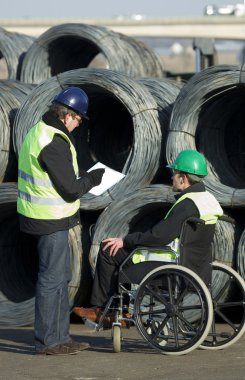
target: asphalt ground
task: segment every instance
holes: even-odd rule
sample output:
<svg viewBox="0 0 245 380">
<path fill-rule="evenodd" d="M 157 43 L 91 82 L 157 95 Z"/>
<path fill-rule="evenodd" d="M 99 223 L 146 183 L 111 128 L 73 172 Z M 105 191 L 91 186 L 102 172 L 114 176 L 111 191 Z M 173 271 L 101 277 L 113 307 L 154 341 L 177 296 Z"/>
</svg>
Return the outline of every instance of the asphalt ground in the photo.
<svg viewBox="0 0 245 380">
<path fill-rule="evenodd" d="M 38 379 L 53 380 L 59 379 L 82 380 L 110 379 L 117 380 L 135 379 L 194 380 L 245 380 L 245 335 L 233 345 L 223 350 L 212 351 L 197 349 L 185 355 L 179 356 L 164 356 L 148 346 L 146 342 L 142 340 L 135 327 L 123 328 L 123 336 L 122 349 L 120 353 L 113 353 L 111 330 L 96 332 L 81 323 L 72 323 L 70 331 L 73 338 L 79 341 L 86 341 L 90 343 L 90 348 L 76 355 L 62 356 L 51 356 L 35 355 L 33 344 L 33 327 L 0 327 L 0 380 L 34 380 Z"/>
</svg>

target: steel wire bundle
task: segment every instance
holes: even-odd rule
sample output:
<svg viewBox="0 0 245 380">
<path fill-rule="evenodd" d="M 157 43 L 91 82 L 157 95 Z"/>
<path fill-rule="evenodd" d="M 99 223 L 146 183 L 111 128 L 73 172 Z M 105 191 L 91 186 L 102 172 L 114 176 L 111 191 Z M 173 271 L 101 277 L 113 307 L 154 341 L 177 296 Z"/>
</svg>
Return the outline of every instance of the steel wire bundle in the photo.
<svg viewBox="0 0 245 380">
<path fill-rule="evenodd" d="M 0 182 L 15 181 L 17 180 L 17 163 L 16 156 L 13 150 L 12 141 L 12 128 L 14 123 L 14 119 L 17 111 L 26 97 L 31 91 L 34 86 L 29 84 L 23 84 L 17 81 L 11 80 L 2 80 L 0 83 L 0 129 Z"/>
<path fill-rule="evenodd" d="M 169 171 L 165 168 L 167 164 L 166 155 L 166 144 L 170 119 L 174 103 L 183 85 L 183 84 L 166 78 L 162 79 L 150 78 L 143 78 L 138 81 L 146 86 L 156 101 L 158 106 L 158 115 L 161 128 L 162 139 L 161 140 L 161 155 L 159 168 L 157 177 L 154 181 L 158 183 L 164 182 L 169 179 Z"/>
<path fill-rule="evenodd" d="M 34 38 L 23 34 L 17 33 L 9 32 L 2 28 L 0 28 L 0 59 L 4 59 L 6 63 L 7 73 L 6 79 L 11 79 L 16 80 L 20 79 L 20 74 L 23 58 L 26 52 L 33 42 Z"/>
<path fill-rule="evenodd" d="M 148 47 L 137 41 L 132 38 L 124 36 L 114 32 L 107 28 L 93 25 L 73 23 L 68 23 L 52 27 L 38 37 L 29 48 L 24 58 L 21 73 L 21 81 L 28 83 L 39 83 L 51 77 L 63 72 L 81 68 L 87 68 L 88 66 L 106 68 L 125 73 L 133 77 L 152 76 L 159 77 L 163 77 L 163 69 L 160 61 L 154 52 Z"/>
<path fill-rule="evenodd" d="M 130 192 L 147 185 L 151 182 L 159 167 L 161 150 L 161 127 L 159 122 L 158 107 L 156 102 L 146 87 L 124 74 L 109 70 L 97 69 L 79 69 L 60 74 L 58 77 L 53 77 L 39 85 L 33 90 L 22 106 L 15 118 L 14 131 L 14 148 L 17 155 L 24 137 L 28 131 L 41 117 L 43 113 L 47 110 L 47 106 L 58 92 L 69 86 L 77 86 L 83 88 L 89 95 L 89 111 L 90 121 L 81 128 L 77 129 L 76 142 L 79 166 L 86 170 L 99 161 L 112 168 L 124 173 L 125 177 L 118 183 L 101 195 L 96 196 L 89 193 L 84 195 L 81 200 L 81 209 L 88 210 L 103 209 L 114 199 L 120 199 Z"/>
<path fill-rule="evenodd" d="M 18 194 L 18 190 L 16 184 L 17 183 L 3 183 L 5 184 L 0 184 L 0 206 L 1 210 L 0 217 L 0 222 L 2 222 L 10 217 L 15 213 L 16 213 L 16 202 Z"/>
<path fill-rule="evenodd" d="M 205 183 L 223 206 L 245 207 L 245 173 L 244 169 L 245 165 L 244 145 L 245 141 L 244 125 L 245 111 L 243 98 L 245 94 L 245 67 L 236 65 L 217 65 L 201 71 L 193 76 L 181 90 L 174 104 L 167 143 L 166 152 L 168 162 L 172 162 L 180 151 L 186 149 L 195 149 L 203 153 L 207 159 L 209 175 L 205 179 Z"/>
<path fill-rule="evenodd" d="M 239 274 L 245 279 L 245 229 L 241 235 L 238 246 L 237 263 L 237 269 Z"/>
<path fill-rule="evenodd" d="M 36 242 L 30 235 L 22 234 L 19 229 L 18 218 L 16 212 L 17 184 L 5 183 L 0 185 L 0 325 L 25 325 L 32 324 L 34 320 L 34 305 L 35 283 L 37 278 L 38 264 Z M 72 278 L 69 284 L 69 297 L 70 307 L 72 308 L 76 294 L 79 288 L 80 284 L 82 260 L 81 227 L 77 226 L 69 231 L 69 236 Z"/>
<path fill-rule="evenodd" d="M 131 45 L 137 53 L 138 55 L 137 61 L 136 59 L 135 52 L 133 52 L 131 65 L 133 61 L 135 66 L 137 64 L 137 69 L 136 76 L 133 72 L 131 76 L 142 77 L 151 77 L 160 79 L 165 76 L 165 74 L 162 61 L 161 61 L 159 56 L 147 45 L 141 41 L 123 34 L 114 32 L 115 37 L 118 37 L 125 41 L 126 43 Z"/>
</svg>

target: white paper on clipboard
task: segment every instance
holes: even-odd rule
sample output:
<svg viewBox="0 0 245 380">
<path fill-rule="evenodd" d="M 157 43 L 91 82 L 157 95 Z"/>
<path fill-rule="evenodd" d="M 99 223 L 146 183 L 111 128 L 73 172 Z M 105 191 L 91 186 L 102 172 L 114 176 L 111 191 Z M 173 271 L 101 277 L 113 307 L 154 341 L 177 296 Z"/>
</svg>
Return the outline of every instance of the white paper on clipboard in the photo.
<svg viewBox="0 0 245 380">
<path fill-rule="evenodd" d="M 90 193 L 94 195 L 100 195 L 106 191 L 108 189 L 117 183 L 123 178 L 125 177 L 125 175 L 108 167 L 102 163 L 98 162 L 93 166 L 90 169 L 86 171 L 89 172 L 95 169 L 103 168 L 105 169 L 105 173 L 103 175 L 101 184 L 92 188 L 89 192 Z"/>
</svg>

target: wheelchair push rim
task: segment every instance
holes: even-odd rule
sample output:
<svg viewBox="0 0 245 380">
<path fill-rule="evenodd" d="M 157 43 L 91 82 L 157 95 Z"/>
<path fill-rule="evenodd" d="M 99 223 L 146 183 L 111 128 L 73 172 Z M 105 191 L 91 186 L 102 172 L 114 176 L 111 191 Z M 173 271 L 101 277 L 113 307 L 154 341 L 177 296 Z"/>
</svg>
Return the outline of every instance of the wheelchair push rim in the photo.
<svg viewBox="0 0 245 380">
<path fill-rule="evenodd" d="M 176 265 L 164 265 L 150 272 L 142 281 L 138 289 L 135 300 L 134 310 L 135 324 L 138 331 L 150 346 L 167 355 L 180 355 L 188 353 L 198 347 L 205 339 L 211 327 L 213 315 L 213 309 L 211 296 L 206 286 L 199 276 L 192 271 L 182 266 Z"/>
</svg>

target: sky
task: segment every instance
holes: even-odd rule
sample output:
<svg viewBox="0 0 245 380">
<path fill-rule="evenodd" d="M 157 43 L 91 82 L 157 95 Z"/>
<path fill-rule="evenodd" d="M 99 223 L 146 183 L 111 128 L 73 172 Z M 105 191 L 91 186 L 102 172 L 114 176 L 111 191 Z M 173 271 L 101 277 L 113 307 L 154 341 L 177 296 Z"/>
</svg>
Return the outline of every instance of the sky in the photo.
<svg viewBox="0 0 245 380">
<path fill-rule="evenodd" d="M 211 3 L 207 0 L 69 0 L 8 0 L 0 0 L 1 9 L 0 14 L 1 19 L 36 18 L 40 19 L 76 18 L 86 19 L 87 18 L 114 18 L 120 16 L 127 17 L 138 14 L 151 18 L 197 16 L 202 16 L 205 5 L 214 4 L 218 6 L 226 4 L 235 4 L 240 1 L 230 0 L 211 0 Z"/>
</svg>

